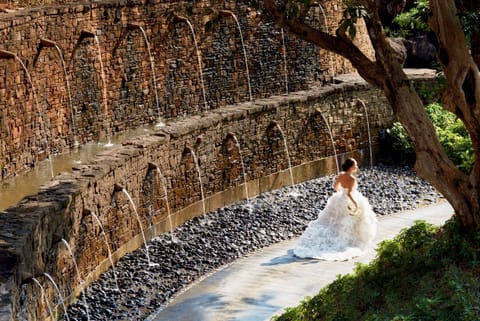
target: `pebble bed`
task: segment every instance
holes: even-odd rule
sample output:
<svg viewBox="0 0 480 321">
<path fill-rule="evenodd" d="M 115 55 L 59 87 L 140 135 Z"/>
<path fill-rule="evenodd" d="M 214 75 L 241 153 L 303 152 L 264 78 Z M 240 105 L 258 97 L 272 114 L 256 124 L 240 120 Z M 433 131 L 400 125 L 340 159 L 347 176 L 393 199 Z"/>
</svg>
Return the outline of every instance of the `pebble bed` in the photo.
<svg viewBox="0 0 480 321">
<path fill-rule="evenodd" d="M 68 320 L 99 321 L 119 320 L 126 321 L 145 320 L 148 316 L 162 308 L 180 292 L 193 282 L 256 250 L 284 240 L 299 236 L 306 227 L 309 221 L 316 219 L 333 190 L 332 186 L 335 176 L 328 176 L 271 192 L 220 209 L 189 221 L 178 227 L 171 233 L 164 234 L 148 242 L 149 258 L 153 265 L 149 266 L 144 247 L 121 258 L 115 265 L 115 269 L 111 269 L 88 287 L 75 303 L 68 308 Z M 394 167 L 376 166 L 370 169 L 361 169 L 357 174 L 360 192 L 367 197 L 377 215 L 386 215 L 427 205 L 438 202 L 441 197 L 428 183 L 416 177 L 412 169 Z"/>
</svg>

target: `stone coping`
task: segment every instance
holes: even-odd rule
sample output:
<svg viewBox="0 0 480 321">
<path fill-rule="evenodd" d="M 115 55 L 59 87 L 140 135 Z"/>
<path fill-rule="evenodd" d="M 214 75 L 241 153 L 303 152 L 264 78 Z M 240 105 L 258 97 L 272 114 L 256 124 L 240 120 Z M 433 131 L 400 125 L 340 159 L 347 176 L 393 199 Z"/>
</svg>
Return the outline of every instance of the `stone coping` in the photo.
<svg viewBox="0 0 480 321">
<path fill-rule="evenodd" d="M 48 259 L 43 255 L 48 255 L 50 244 L 58 243 L 60 235 L 56 235 L 55 231 L 72 233 L 65 224 L 72 224 L 73 216 L 82 216 L 85 209 L 84 205 L 96 190 L 97 182 L 115 180 L 115 184 L 122 184 L 122 173 L 126 163 L 143 158 L 140 163 L 146 163 L 152 150 L 157 150 L 180 137 L 191 135 L 208 128 L 217 126 L 224 121 L 241 120 L 249 116 L 269 112 L 276 112 L 280 107 L 300 102 L 312 102 L 337 93 L 364 89 L 371 87 L 357 76 L 351 75 L 338 76 L 341 83 L 319 88 L 239 104 L 210 111 L 203 115 L 195 116 L 169 123 L 163 128 L 155 129 L 153 133 L 139 136 L 98 155 L 88 164 L 76 166 L 71 173 L 62 173 L 43 186 L 40 193 L 25 198 L 14 207 L 8 209 L 0 214 L 1 227 L 0 232 L 0 320 L 10 320 L 20 308 L 18 299 L 21 291 L 22 285 L 38 273 L 38 262 L 44 262 Z M 291 169 L 296 183 L 335 172 L 335 160 L 333 156 L 299 165 Z M 291 184 L 288 170 L 283 170 L 248 182 L 250 196 Z M 208 197 L 205 201 L 209 211 L 245 198 L 244 186 L 237 187 Z M 173 226 L 177 226 L 191 218 L 202 214 L 201 202 L 194 203 L 173 213 Z M 90 283 L 109 267 L 109 262 L 104 261 L 94 267 L 81 284 L 74 284 L 72 294 L 67 300 L 72 300 Z M 137 234 L 130 241 L 123 244 L 113 253 L 114 260 L 142 246 L 144 240 Z M 167 222 L 163 219 L 146 231 L 147 240 L 169 230 Z M 433 72 L 422 71 L 418 72 L 408 71 L 409 77 L 416 80 L 428 80 L 434 77 Z M 357 150 L 350 155 L 361 158 Z M 342 159 L 348 155 L 336 155 Z M 51 231 L 44 234 L 40 231 Z"/>
</svg>

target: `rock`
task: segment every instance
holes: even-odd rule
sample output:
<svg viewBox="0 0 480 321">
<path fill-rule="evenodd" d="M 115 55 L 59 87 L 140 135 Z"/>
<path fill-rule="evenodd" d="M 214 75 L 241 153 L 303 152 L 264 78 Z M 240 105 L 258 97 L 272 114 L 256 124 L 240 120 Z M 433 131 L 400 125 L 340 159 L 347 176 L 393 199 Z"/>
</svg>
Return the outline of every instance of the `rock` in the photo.
<svg viewBox="0 0 480 321">
<path fill-rule="evenodd" d="M 401 65 L 405 65 L 404 64 L 407 58 L 407 52 L 406 43 L 405 39 L 401 38 L 388 38 L 387 40 L 394 51 L 395 53 L 394 58 L 398 60 Z"/>
<path fill-rule="evenodd" d="M 405 46 L 407 50 L 407 57 L 404 66 L 408 68 L 430 68 L 435 63 L 437 59 L 436 54 L 437 56 L 438 43 L 434 34 L 430 32 L 414 37 L 410 38 L 405 41 Z"/>
<path fill-rule="evenodd" d="M 151 267 L 147 263 L 144 248 L 124 256 L 115 264 L 115 272 L 108 270 L 84 292 L 91 312 L 95 314 L 95 320 L 143 320 L 167 302 L 177 293 L 197 279 L 258 249 L 300 235 L 310 221 L 317 218 L 320 211 L 333 191 L 331 185 L 335 177 L 329 176 L 296 185 L 302 196 L 295 198 L 289 197 L 290 189 L 285 188 L 234 204 L 207 214 L 209 225 L 203 225 L 205 217 L 193 219 L 176 228 L 172 234 L 168 233 L 157 237 L 149 243 L 149 252 L 152 262 L 159 265 Z M 412 209 L 416 206 L 437 201 L 440 195 L 428 184 L 416 177 L 411 169 L 379 166 L 370 169 L 362 169 L 358 176 L 360 190 L 369 200 L 375 212 L 379 215 L 388 215 L 396 211 Z M 68 308 L 70 320 L 84 320 L 86 315 L 82 298 Z M 116 288 L 113 272 L 117 275 L 120 292 L 110 290 Z M 402 187 L 397 186 L 400 179 L 403 183 Z"/>
</svg>

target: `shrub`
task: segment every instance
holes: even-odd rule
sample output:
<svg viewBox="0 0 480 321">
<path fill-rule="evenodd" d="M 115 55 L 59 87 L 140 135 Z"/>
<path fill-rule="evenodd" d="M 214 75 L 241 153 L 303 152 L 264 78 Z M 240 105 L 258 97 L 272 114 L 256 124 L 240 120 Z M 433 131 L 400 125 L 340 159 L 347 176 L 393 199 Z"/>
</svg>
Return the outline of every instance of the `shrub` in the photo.
<svg viewBox="0 0 480 321">
<path fill-rule="evenodd" d="M 449 220 L 442 229 L 422 221 L 417 221 L 413 227 L 403 230 L 395 239 L 382 242 L 377 249 L 377 256 L 369 265 L 361 264 L 357 265 L 353 274 L 341 276 L 328 286 L 324 288 L 314 297 L 305 299 L 299 306 L 287 310 L 285 314 L 272 318 L 276 321 L 322 321 L 345 320 L 368 321 L 445 321 L 449 320 L 462 321 L 480 320 L 480 280 L 478 276 L 479 258 L 477 253 L 480 242 L 480 234 L 469 238 L 465 237 L 457 221 Z"/>
<path fill-rule="evenodd" d="M 469 136 L 464 125 L 454 114 L 447 111 L 438 103 L 433 103 L 426 106 L 426 110 L 435 128 L 437 135 L 442 146 L 453 163 L 466 173 L 471 171 L 474 162 L 472 144 Z M 415 154 L 413 146 L 404 129 L 400 123 L 394 123 L 391 129 L 387 130 L 385 135 L 379 135 L 384 140 L 381 147 L 391 148 L 387 153 L 400 164 L 412 165 L 415 159 Z"/>
</svg>

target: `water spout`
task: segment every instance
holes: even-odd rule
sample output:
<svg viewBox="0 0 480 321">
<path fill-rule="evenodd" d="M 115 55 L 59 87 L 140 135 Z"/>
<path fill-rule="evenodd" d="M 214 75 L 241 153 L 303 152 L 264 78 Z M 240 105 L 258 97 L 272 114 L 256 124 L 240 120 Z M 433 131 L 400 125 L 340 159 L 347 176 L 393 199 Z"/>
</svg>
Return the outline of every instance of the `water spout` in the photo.
<svg viewBox="0 0 480 321">
<path fill-rule="evenodd" d="M 4 50 L 0 50 L 0 59 L 16 59 L 16 55 L 13 53 L 9 51 Z"/>
<path fill-rule="evenodd" d="M 191 153 L 196 167 L 199 183 L 201 192 L 202 206 L 202 211 L 203 217 L 206 217 L 206 207 L 204 193 L 203 185 L 201 177 L 201 172 L 197 156 L 193 149 L 189 147 L 185 147 L 184 152 L 184 154 L 189 153 Z"/>
<path fill-rule="evenodd" d="M 15 54 L 11 52 L 3 50 L 0 50 L 0 59 L 14 59 L 18 61 L 21 65 L 25 73 L 31 87 L 33 97 L 36 109 L 41 115 L 43 128 L 41 128 L 46 135 L 47 129 L 46 131 L 45 116 L 41 110 L 38 101 L 34 85 L 30 74 L 23 61 Z M 45 138 L 45 142 L 46 146 L 45 145 L 47 155 L 50 165 L 51 177 L 54 177 L 54 173 L 52 160 L 49 149 L 50 150 L 47 138 Z"/>
<path fill-rule="evenodd" d="M 198 48 L 197 42 L 195 34 L 194 29 L 190 21 L 185 17 L 179 16 L 175 16 L 174 19 L 174 23 L 186 22 L 189 27 L 192 34 L 193 39 L 195 48 L 197 55 L 198 63 L 200 78 L 203 97 L 204 101 L 205 111 L 209 109 L 208 108 L 206 97 L 206 92 L 204 82 L 202 66 L 202 63 L 199 49 Z"/>
<path fill-rule="evenodd" d="M 89 31 L 83 30 L 82 30 L 79 37 L 78 42 L 81 42 L 83 39 L 88 38 L 93 38 L 95 37 L 95 33 Z"/>
<path fill-rule="evenodd" d="M 337 174 L 340 172 L 336 149 L 335 143 L 333 138 L 333 134 L 330 126 L 326 118 L 319 108 L 318 108 L 314 111 L 321 116 L 327 128 L 332 146 L 334 154 L 334 156 L 336 164 L 336 168 Z"/>
<path fill-rule="evenodd" d="M 146 33 L 142 26 L 141 26 L 137 24 L 133 24 L 129 23 L 128 25 L 127 23 L 127 29 L 130 30 L 140 30 L 140 31 L 143 36 L 146 45 L 149 58 L 152 75 L 152 79 L 155 96 L 155 100 L 157 109 L 157 116 L 159 119 L 161 115 L 160 111 L 160 107 L 156 79 L 154 61 L 151 51 L 149 41 Z"/>
<path fill-rule="evenodd" d="M 53 284 L 56 291 L 58 295 L 67 320 L 68 321 L 70 320 L 67 311 L 64 301 L 63 297 L 56 283 L 52 277 L 47 273 L 44 273 L 45 277 L 47 277 L 52 284 Z"/>
<path fill-rule="evenodd" d="M 66 247 L 72 259 L 77 276 L 79 278 L 80 282 L 81 285 L 82 283 L 83 285 L 84 281 L 81 277 L 80 271 L 79 271 L 77 263 L 73 252 L 69 244 L 66 240 L 62 238 L 61 240 L 62 242 Z M 87 318 L 88 321 L 90 321 L 89 308 L 89 307 L 86 300 L 84 292 L 82 290 L 83 303 L 86 310 Z"/>
<path fill-rule="evenodd" d="M 117 291 L 120 291 L 118 283 L 117 274 L 115 267 L 115 265 L 112 258 L 112 254 L 110 246 L 103 225 L 100 220 L 98 216 L 93 211 L 85 210 L 86 211 L 90 212 L 90 213 L 95 219 L 101 230 L 102 235 L 103 235 L 107 250 L 108 254 L 108 258 L 112 267 L 114 275 L 114 279 Z"/>
<path fill-rule="evenodd" d="M 76 130 L 75 119 L 74 114 L 75 116 L 75 108 L 73 104 L 70 86 L 67 73 L 66 66 L 62 51 L 58 45 L 53 41 L 48 39 L 40 39 L 39 49 L 36 58 L 35 56 L 34 64 L 35 64 L 40 51 L 43 48 L 55 48 L 60 58 L 62 64 L 65 82 L 67 94 L 69 99 L 70 110 L 70 114 L 72 126 L 73 144 L 74 147 L 78 147 L 79 143 L 77 139 Z"/>
<path fill-rule="evenodd" d="M 287 58 L 286 54 L 287 54 L 286 50 L 286 46 L 285 42 L 284 31 L 282 27 L 281 29 L 282 45 L 283 49 L 284 67 L 285 82 L 285 86 L 286 94 L 290 93 L 289 92 L 288 85 L 288 75 L 287 62 Z"/>
<path fill-rule="evenodd" d="M 233 139 L 238 150 L 242 168 L 243 178 L 244 180 L 245 196 L 248 202 L 249 200 L 249 194 L 247 180 L 245 167 L 241 149 L 241 147 L 237 138 L 235 134 L 230 132 L 230 133 L 227 134 L 227 139 Z"/>
<path fill-rule="evenodd" d="M 172 242 L 175 240 L 173 233 L 173 226 L 172 222 L 171 213 L 169 202 L 168 193 L 166 185 L 166 181 L 158 165 L 151 163 L 149 163 L 149 167 L 153 169 L 157 172 L 158 175 L 163 189 L 165 202 L 166 202 L 167 216 L 167 217 L 169 224 L 170 234 Z"/>
<path fill-rule="evenodd" d="M 362 105 L 366 119 L 369 145 L 370 166 L 372 169 L 373 165 L 373 157 L 372 144 L 370 128 L 370 124 L 369 120 L 368 111 L 365 103 L 362 99 L 358 98 L 357 97 L 357 102 L 361 104 L 359 105 Z"/>
<path fill-rule="evenodd" d="M 331 72 L 331 78 L 332 84 L 334 81 L 334 77 L 335 75 L 333 61 L 333 55 L 330 51 L 329 54 L 329 56 Z M 329 33 L 329 29 L 328 27 L 326 15 L 324 9 L 320 3 L 318 3 L 319 6 L 324 19 L 324 24 L 326 32 Z"/>
<path fill-rule="evenodd" d="M 224 16 L 229 16 L 231 15 L 234 19 L 236 23 L 240 36 L 245 62 L 246 73 L 248 84 L 249 96 L 251 102 L 253 100 L 251 87 L 250 78 L 249 72 L 247 55 L 244 43 L 241 27 L 238 20 L 236 16 L 232 11 L 228 10 L 220 10 L 219 13 Z"/>
<path fill-rule="evenodd" d="M 41 290 L 42 296 L 47 304 L 48 309 L 51 319 L 51 320 L 55 320 L 53 312 L 50 304 L 47 299 L 45 294 L 45 290 L 41 283 L 35 278 L 33 276 L 32 280 L 38 285 Z"/>
<path fill-rule="evenodd" d="M 152 263 L 150 259 L 149 250 L 144 231 L 138 212 L 134 202 L 131 196 L 125 188 L 122 188 L 122 191 L 126 196 L 136 216 L 137 221 L 139 225 L 144 244 L 146 250 L 146 254 L 148 265 L 148 266 L 152 266 L 157 265 Z"/>
<path fill-rule="evenodd" d="M 291 181 L 291 185 L 295 190 L 289 195 L 296 197 L 300 195 L 300 194 L 296 188 L 295 189 L 295 184 L 293 174 L 288 147 L 286 137 L 280 125 L 275 121 L 271 121 L 270 126 L 273 127 L 277 127 L 281 135 L 283 142 L 286 155 L 288 163 L 288 168 L 290 176 Z"/>
<path fill-rule="evenodd" d="M 56 42 L 53 41 L 48 39 L 43 38 L 41 39 L 40 40 L 40 46 L 43 47 L 53 47 L 57 46 Z"/>
</svg>

